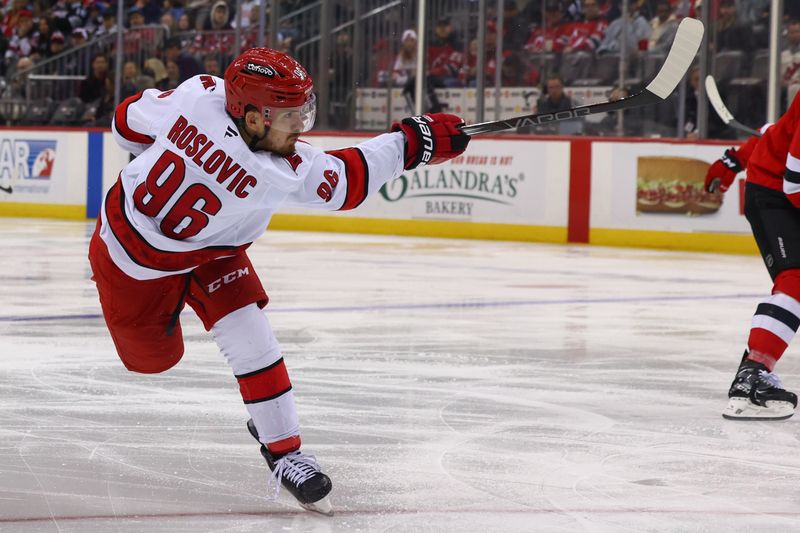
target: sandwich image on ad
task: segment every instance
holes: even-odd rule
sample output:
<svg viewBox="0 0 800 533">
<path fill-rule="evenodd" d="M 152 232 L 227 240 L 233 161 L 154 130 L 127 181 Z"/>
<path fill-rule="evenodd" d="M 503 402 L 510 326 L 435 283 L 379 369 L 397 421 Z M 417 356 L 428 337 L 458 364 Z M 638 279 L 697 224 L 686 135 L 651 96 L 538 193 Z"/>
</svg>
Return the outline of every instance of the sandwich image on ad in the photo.
<svg viewBox="0 0 800 533">
<path fill-rule="evenodd" d="M 661 156 L 638 157 L 637 172 L 637 214 L 661 213 L 691 215 L 707 215 L 717 212 L 722 205 L 723 195 L 719 193 L 709 193 L 704 190 L 704 179 L 710 163 L 703 160 L 683 157 Z"/>
</svg>

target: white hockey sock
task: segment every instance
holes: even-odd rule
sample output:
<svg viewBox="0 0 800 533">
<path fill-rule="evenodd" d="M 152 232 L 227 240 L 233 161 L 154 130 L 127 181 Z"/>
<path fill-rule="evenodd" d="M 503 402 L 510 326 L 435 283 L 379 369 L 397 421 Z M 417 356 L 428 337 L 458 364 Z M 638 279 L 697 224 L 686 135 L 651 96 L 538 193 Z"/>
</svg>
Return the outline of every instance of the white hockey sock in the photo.
<svg viewBox="0 0 800 533">
<path fill-rule="evenodd" d="M 264 313 L 253 303 L 231 313 L 219 320 L 211 330 L 217 344 L 238 380 L 242 397 L 259 433 L 260 440 L 264 443 L 274 443 L 299 435 L 299 423 L 290 381 L 281 354 L 279 344 Z"/>
</svg>

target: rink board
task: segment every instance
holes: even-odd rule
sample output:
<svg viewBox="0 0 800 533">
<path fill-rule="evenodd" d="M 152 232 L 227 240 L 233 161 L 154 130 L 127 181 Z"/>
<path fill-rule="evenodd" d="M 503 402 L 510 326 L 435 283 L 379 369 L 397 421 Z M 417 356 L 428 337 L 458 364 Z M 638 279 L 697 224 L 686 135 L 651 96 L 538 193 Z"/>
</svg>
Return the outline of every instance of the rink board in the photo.
<svg viewBox="0 0 800 533">
<path fill-rule="evenodd" d="M 692 174 L 695 184 L 705 166 L 716 159 L 730 143 L 673 141 L 669 140 L 495 135 L 475 137 L 465 155 L 441 165 L 409 171 L 393 180 L 352 212 L 332 212 L 311 210 L 286 210 L 274 215 L 269 227 L 280 229 L 385 234 L 627 246 L 737 253 L 757 253 L 748 225 L 742 213 L 743 174 L 712 213 L 650 212 L 637 202 L 637 183 L 642 172 L 657 173 L 666 181 Z M 112 184 L 130 155 L 118 147 L 108 130 L 0 129 L 0 215 L 80 219 L 97 217 L 103 192 Z M 370 136 L 352 133 L 316 133 L 309 135 L 309 141 L 325 150 L 355 145 Z"/>
</svg>

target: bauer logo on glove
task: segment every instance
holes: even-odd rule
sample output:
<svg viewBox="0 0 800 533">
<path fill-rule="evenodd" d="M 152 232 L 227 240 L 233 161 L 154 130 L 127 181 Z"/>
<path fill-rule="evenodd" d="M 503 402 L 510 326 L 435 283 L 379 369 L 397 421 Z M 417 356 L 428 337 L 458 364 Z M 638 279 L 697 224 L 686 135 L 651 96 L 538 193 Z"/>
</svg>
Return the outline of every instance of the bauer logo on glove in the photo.
<svg viewBox="0 0 800 533">
<path fill-rule="evenodd" d="M 459 116 L 442 113 L 435 113 L 406 118 L 392 125 L 391 131 L 401 131 L 405 137 L 405 152 L 404 169 L 409 170 L 425 165 L 442 163 L 465 152 L 471 137 L 460 129 L 465 124 Z"/>
<path fill-rule="evenodd" d="M 420 144 L 420 162 L 418 166 L 428 164 L 432 158 L 435 145 L 431 131 L 427 124 L 426 120 L 429 120 L 424 116 L 414 116 L 410 119 L 418 124 Z"/>
</svg>

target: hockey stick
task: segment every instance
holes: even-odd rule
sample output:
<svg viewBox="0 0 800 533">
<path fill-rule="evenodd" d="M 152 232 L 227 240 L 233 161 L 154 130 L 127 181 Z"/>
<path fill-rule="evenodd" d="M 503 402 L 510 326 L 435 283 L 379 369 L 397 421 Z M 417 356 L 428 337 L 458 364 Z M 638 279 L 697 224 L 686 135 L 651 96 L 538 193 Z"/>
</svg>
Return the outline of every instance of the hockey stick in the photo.
<svg viewBox="0 0 800 533">
<path fill-rule="evenodd" d="M 732 114 L 725 105 L 721 97 L 715 80 L 712 75 L 706 75 L 705 82 L 706 94 L 712 106 L 725 125 L 749 135 L 761 136 L 761 132 L 744 125 L 736 120 Z"/>
<path fill-rule="evenodd" d="M 697 19 L 685 18 L 680 24 L 667 57 L 656 77 L 641 91 L 633 95 L 618 100 L 576 107 L 554 113 L 533 114 L 502 120 L 469 125 L 462 128 L 465 134 L 472 135 L 495 132 L 532 125 L 536 125 L 571 119 L 588 115 L 632 108 L 657 103 L 666 99 L 673 91 L 688 70 L 700 46 L 704 32 L 703 24 Z"/>
</svg>

